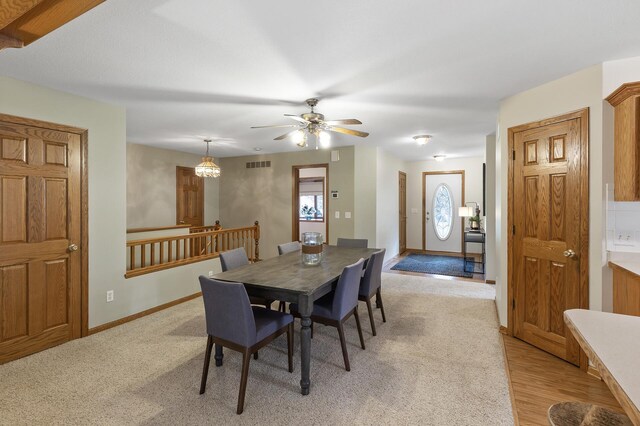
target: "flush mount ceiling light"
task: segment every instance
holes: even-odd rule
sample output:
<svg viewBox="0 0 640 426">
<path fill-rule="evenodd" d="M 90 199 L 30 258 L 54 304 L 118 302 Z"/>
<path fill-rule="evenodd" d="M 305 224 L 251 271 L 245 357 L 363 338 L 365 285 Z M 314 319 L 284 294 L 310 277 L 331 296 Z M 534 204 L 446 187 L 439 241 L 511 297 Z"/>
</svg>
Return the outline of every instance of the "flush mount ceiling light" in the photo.
<svg viewBox="0 0 640 426">
<path fill-rule="evenodd" d="M 216 178 L 221 175 L 221 171 L 220 167 L 213 162 L 213 158 L 209 154 L 209 143 L 213 141 L 210 139 L 206 139 L 203 141 L 207 144 L 206 153 L 204 157 L 202 157 L 202 162 L 195 167 L 195 174 L 200 177 L 212 177 Z"/>
<path fill-rule="evenodd" d="M 413 136 L 413 138 L 416 142 L 417 144 L 422 146 L 427 144 L 430 140 L 433 137 L 430 135 L 416 135 L 418 136 Z"/>
<path fill-rule="evenodd" d="M 444 159 L 446 158 L 446 155 L 442 154 L 438 154 L 433 156 L 433 157 L 435 160 L 440 162 L 445 160 Z"/>
</svg>

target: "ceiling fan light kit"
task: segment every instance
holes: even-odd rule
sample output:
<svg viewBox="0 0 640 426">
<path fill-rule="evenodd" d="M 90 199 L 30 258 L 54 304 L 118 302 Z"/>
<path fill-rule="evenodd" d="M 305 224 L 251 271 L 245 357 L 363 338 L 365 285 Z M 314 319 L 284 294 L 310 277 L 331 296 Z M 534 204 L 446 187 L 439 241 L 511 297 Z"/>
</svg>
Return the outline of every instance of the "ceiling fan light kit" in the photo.
<svg viewBox="0 0 640 426">
<path fill-rule="evenodd" d="M 283 115 L 298 122 L 297 124 L 283 125 L 255 126 L 250 128 L 273 128 L 292 127 L 297 129 L 288 132 L 273 139 L 276 140 L 281 140 L 289 138 L 299 147 L 304 148 L 308 146 L 307 140 L 309 135 L 314 135 L 316 144 L 315 149 L 330 147 L 331 137 L 329 132 L 333 132 L 362 137 L 367 137 L 369 133 L 336 126 L 341 125 L 358 125 L 363 123 L 356 119 L 325 120 L 323 114 L 317 113 L 314 109 L 319 101 L 317 98 L 311 98 L 306 100 L 306 104 L 310 107 L 311 111 L 300 115 L 288 114 Z"/>
<path fill-rule="evenodd" d="M 216 165 L 213 161 L 213 157 L 209 156 L 209 144 L 211 141 L 211 139 L 206 139 L 203 141 L 207 144 L 206 153 L 204 157 L 202 157 L 202 162 L 195 167 L 195 172 L 196 176 L 201 177 L 211 177 L 216 178 L 221 175 L 221 171 L 220 167 Z"/>
</svg>

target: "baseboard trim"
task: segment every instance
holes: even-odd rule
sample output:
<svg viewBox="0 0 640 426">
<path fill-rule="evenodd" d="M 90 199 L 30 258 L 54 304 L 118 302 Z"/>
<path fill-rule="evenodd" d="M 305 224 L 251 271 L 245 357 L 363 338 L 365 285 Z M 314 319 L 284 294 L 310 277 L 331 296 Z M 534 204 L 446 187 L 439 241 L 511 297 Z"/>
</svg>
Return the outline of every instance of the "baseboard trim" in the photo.
<svg viewBox="0 0 640 426">
<path fill-rule="evenodd" d="M 202 292 L 199 292 L 194 294 L 180 298 L 170 302 L 151 308 L 126 317 L 110 322 L 94 327 L 88 330 L 88 335 L 92 335 L 129 322 L 143 317 L 180 304 L 201 296 Z"/>
<path fill-rule="evenodd" d="M 589 365 L 586 373 L 602 381 L 602 378 L 598 370 L 593 367 L 590 365 Z"/>
<path fill-rule="evenodd" d="M 488 284 L 494 284 L 495 286 L 496 282 L 495 280 L 490 280 L 488 279 L 484 281 Z"/>
<path fill-rule="evenodd" d="M 499 328 L 499 332 L 504 335 L 507 335 L 508 337 L 509 333 L 508 328 L 501 325 Z"/>
</svg>

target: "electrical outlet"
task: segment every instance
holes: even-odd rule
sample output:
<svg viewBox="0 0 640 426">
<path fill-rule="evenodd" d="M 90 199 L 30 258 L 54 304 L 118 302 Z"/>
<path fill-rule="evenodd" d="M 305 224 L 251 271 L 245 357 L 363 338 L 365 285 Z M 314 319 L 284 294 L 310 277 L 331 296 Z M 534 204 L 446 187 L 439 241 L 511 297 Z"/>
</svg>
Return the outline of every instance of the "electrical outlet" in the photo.
<svg viewBox="0 0 640 426">
<path fill-rule="evenodd" d="M 108 302 L 112 302 L 114 299 L 114 291 L 112 290 L 108 290 L 106 294 L 106 301 Z"/>
<path fill-rule="evenodd" d="M 614 235 L 614 244 L 617 245 L 634 245 L 634 233 L 633 231 L 623 230 L 617 230 Z"/>
<path fill-rule="evenodd" d="M 340 217 L 340 213 L 339 211 L 335 211 L 335 219 L 339 219 Z"/>
<path fill-rule="evenodd" d="M 209 278 L 213 278 L 214 274 L 214 271 L 210 270 L 209 272 L 208 270 L 208 276 Z"/>
</svg>

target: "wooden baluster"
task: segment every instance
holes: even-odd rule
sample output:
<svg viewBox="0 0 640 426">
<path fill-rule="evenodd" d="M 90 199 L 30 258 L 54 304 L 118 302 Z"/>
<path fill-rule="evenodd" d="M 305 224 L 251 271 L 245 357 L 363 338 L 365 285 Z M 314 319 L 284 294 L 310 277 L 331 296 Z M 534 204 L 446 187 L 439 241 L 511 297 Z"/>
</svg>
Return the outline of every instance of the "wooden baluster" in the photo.
<svg viewBox="0 0 640 426">
<path fill-rule="evenodd" d="M 164 241 L 161 241 L 160 244 L 160 251 L 159 262 L 160 264 L 164 263 Z"/>
<path fill-rule="evenodd" d="M 255 261 L 256 261 L 260 260 L 259 255 L 259 248 L 260 230 L 259 221 L 255 220 L 255 228 L 256 226 L 255 233 Z"/>
<path fill-rule="evenodd" d="M 183 240 L 183 247 L 184 257 L 182 258 L 186 259 L 192 255 L 191 253 L 188 253 L 188 239 L 186 238 L 184 239 Z"/>
<path fill-rule="evenodd" d="M 156 263 L 155 260 L 155 242 L 152 242 L 151 245 L 151 252 L 150 257 L 151 255 L 150 263 L 152 266 Z"/>
<path fill-rule="evenodd" d="M 129 270 L 134 270 L 135 268 L 135 246 L 131 245 L 133 246 L 129 246 L 130 261 L 130 265 Z"/>
</svg>

